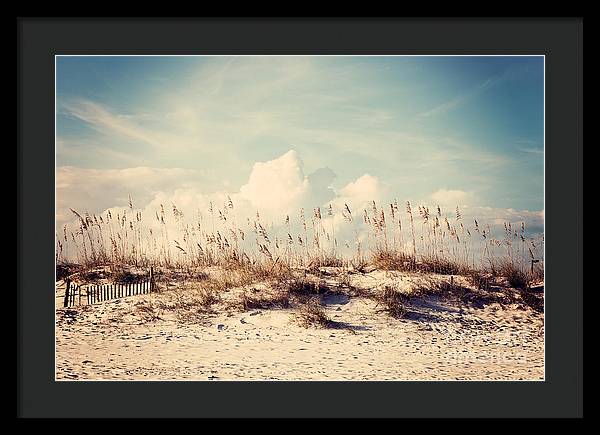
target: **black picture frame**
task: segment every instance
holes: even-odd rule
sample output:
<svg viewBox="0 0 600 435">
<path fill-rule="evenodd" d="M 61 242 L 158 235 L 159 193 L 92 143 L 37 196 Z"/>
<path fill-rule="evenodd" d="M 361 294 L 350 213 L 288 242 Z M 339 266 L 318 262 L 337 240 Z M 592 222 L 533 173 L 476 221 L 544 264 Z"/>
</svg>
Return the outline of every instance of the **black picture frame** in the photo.
<svg viewBox="0 0 600 435">
<path fill-rule="evenodd" d="M 17 415 L 21 417 L 579 417 L 583 415 L 583 248 L 582 243 L 583 153 L 583 18 L 547 19 L 468 19 L 386 18 L 319 19 L 263 18 L 241 19 L 213 18 L 196 19 L 70 18 L 18 18 L 17 23 L 17 169 L 18 247 L 17 338 Z M 54 294 L 47 289 L 54 286 L 54 126 L 54 56 L 58 54 L 518 54 L 545 55 L 545 106 L 546 374 L 545 382 L 152 382 L 54 382 Z"/>
</svg>

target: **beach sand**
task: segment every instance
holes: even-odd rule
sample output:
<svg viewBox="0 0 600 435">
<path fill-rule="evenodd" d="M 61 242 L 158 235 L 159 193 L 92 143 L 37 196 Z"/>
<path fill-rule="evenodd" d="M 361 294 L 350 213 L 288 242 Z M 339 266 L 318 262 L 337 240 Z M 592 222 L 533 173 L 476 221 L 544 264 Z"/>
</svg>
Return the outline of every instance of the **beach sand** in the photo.
<svg viewBox="0 0 600 435">
<path fill-rule="evenodd" d="M 412 299 L 405 318 L 396 319 L 389 316 L 374 299 L 337 294 L 327 295 L 321 300 L 326 313 L 333 322 L 328 328 L 302 327 L 296 321 L 297 307 L 242 310 L 222 308 L 239 293 L 239 289 L 227 289 L 221 301 L 208 312 L 184 318 L 174 310 L 151 310 L 160 318 L 152 318 L 144 308 L 158 306 L 173 290 L 113 300 L 89 306 L 63 308 L 61 295 L 64 290 L 60 281 L 57 285 L 56 332 L 56 380 L 63 380 L 421 380 L 544 380 L 544 315 L 520 304 L 478 303 L 457 303 L 438 296 L 430 296 Z M 352 285 L 370 288 L 391 282 L 409 287 L 414 277 L 405 274 L 374 271 L 352 277 Z"/>
</svg>

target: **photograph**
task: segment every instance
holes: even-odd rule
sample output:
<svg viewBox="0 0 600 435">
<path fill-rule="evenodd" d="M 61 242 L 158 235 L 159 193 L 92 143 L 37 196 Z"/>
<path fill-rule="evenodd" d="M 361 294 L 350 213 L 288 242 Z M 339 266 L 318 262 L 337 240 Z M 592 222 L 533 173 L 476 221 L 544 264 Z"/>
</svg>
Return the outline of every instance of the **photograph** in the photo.
<svg viewBox="0 0 600 435">
<path fill-rule="evenodd" d="M 545 381 L 545 55 L 480 55 L 141 55 L 55 54 L 54 59 L 54 223 L 55 283 L 42 291 L 56 302 L 46 310 L 54 317 L 54 381 L 102 381 Z"/>
</svg>

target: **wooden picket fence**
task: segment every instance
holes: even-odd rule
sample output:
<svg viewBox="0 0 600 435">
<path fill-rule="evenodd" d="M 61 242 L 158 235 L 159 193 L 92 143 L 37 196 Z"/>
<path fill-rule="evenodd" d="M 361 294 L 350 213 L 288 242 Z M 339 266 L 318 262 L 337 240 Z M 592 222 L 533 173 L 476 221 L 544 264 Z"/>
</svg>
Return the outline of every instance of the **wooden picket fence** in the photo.
<svg viewBox="0 0 600 435">
<path fill-rule="evenodd" d="M 153 268 L 151 268 L 148 280 L 136 283 L 122 284 L 91 285 L 83 284 L 78 285 L 72 282 L 67 278 L 65 281 L 65 291 L 63 305 L 65 307 L 80 305 L 91 305 L 109 300 L 144 294 L 148 294 L 155 291 L 155 283 L 154 279 Z"/>
</svg>

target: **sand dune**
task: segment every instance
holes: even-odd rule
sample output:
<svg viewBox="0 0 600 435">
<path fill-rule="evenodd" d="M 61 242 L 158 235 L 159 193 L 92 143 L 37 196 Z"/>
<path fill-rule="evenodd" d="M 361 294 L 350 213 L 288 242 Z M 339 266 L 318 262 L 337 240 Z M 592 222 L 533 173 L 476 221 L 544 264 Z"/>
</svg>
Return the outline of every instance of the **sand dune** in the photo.
<svg viewBox="0 0 600 435">
<path fill-rule="evenodd" d="M 158 319 L 152 319 L 143 307 L 154 306 L 169 297 L 169 291 L 114 300 L 91 306 L 61 308 L 60 284 L 57 288 L 56 375 L 57 380 L 424 380 L 544 380 L 544 315 L 518 303 L 500 305 L 496 302 L 485 304 L 457 303 L 438 296 L 411 299 L 406 316 L 400 319 L 391 318 L 374 299 L 339 294 L 326 295 L 321 299 L 327 316 L 333 321 L 329 328 L 303 328 L 294 321 L 297 308 L 234 310 L 226 303 L 239 295 L 240 289 L 227 289 L 221 301 L 208 312 L 184 319 L 175 311 L 159 310 Z M 374 271 L 352 277 L 354 284 L 370 289 L 389 281 L 408 287 L 416 278 L 406 274 Z"/>
</svg>

